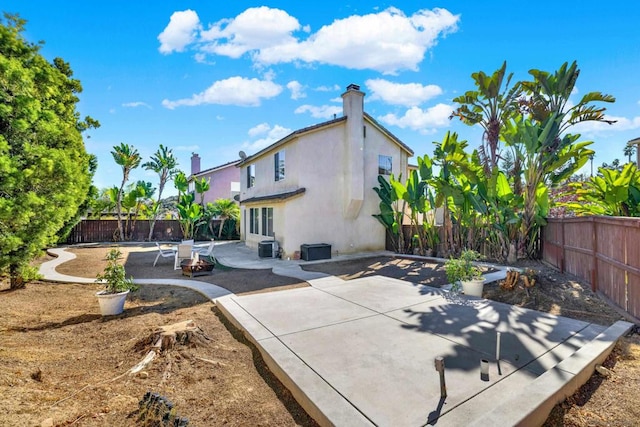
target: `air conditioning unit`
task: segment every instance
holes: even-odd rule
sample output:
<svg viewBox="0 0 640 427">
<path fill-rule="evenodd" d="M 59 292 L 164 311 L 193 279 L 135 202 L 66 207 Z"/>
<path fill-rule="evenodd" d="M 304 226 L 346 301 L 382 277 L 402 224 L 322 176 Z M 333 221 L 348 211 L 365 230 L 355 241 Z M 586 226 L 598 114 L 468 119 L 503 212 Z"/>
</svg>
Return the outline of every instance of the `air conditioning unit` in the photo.
<svg viewBox="0 0 640 427">
<path fill-rule="evenodd" d="M 258 254 L 260 258 L 274 258 L 277 256 L 279 248 L 277 241 L 273 240 L 265 240 L 258 243 Z"/>
</svg>

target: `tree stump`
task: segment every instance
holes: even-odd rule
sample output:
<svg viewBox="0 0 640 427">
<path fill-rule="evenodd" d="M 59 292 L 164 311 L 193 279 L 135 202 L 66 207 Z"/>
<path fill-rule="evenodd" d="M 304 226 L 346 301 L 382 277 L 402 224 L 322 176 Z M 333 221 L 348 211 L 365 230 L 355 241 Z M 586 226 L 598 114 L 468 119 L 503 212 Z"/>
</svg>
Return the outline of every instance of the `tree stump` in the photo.
<svg viewBox="0 0 640 427">
<path fill-rule="evenodd" d="M 197 347 L 198 345 L 210 340 L 192 319 L 186 321 L 180 322 L 160 327 L 150 335 L 137 343 L 134 348 L 139 351 L 148 351 L 143 360 L 136 365 L 130 370 L 130 374 L 135 374 L 141 371 L 154 359 L 156 355 L 169 351 L 178 345 L 193 347 Z"/>
</svg>

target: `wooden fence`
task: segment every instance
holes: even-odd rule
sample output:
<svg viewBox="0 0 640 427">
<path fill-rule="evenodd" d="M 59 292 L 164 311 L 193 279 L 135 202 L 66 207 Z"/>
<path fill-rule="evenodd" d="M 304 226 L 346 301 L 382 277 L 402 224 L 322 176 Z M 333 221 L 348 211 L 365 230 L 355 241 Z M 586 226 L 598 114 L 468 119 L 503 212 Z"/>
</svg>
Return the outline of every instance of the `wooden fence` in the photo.
<svg viewBox="0 0 640 427">
<path fill-rule="evenodd" d="M 112 242 L 117 234 L 118 225 L 117 220 L 98 220 L 86 219 L 79 222 L 72 230 L 67 239 L 66 243 L 71 244 L 83 243 Z M 178 220 L 157 220 L 154 227 L 154 232 L 152 240 L 165 241 L 180 240 L 182 237 L 182 232 Z M 144 241 L 148 239 L 150 228 L 150 222 L 146 220 L 137 220 L 130 240 L 135 241 Z M 130 234 L 132 225 L 130 222 L 128 234 Z"/>
<path fill-rule="evenodd" d="M 542 258 L 562 271 L 570 273 L 588 282 L 594 291 L 600 292 L 636 319 L 640 318 L 640 218 L 591 216 L 574 218 L 550 219 L 543 230 Z"/>
</svg>

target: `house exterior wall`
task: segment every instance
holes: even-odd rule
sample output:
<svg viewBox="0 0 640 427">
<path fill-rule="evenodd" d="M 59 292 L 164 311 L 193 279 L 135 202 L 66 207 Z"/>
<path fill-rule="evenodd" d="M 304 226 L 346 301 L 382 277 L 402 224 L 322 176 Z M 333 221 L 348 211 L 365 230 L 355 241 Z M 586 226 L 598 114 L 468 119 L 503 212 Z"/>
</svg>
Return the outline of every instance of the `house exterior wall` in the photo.
<svg viewBox="0 0 640 427">
<path fill-rule="evenodd" d="M 212 202 L 211 203 L 220 198 L 233 200 L 233 196 L 239 193 L 240 189 L 240 169 L 234 163 L 219 169 L 214 169 L 210 171 L 202 171 L 195 176 L 199 179 L 206 178 L 204 179 L 210 180 L 210 189 L 204 193 L 204 203 Z M 190 190 L 193 190 L 193 184 L 191 181 L 190 186 Z"/>
<path fill-rule="evenodd" d="M 393 173 L 406 175 L 408 153 L 368 122 L 360 121 L 360 125 L 349 127 L 346 120 L 310 131 L 268 151 L 241 167 L 241 200 L 262 196 L 285 193 L 301 188 L 307 189 L 304 193 L 282 201 L 266 201 L 241 204 L 241 236 L 248 246 L 256 247 L 260 241 L 272 239 L 266 236 L 249 233 L 249 208 L 273 207 L 273 230 L 285 256 L 292 256 L 305 243 L 331 243 L 333 254 L 380 250 L 385 248 L 385 230 L 372 215 L 379 212 L 379 199 L 373 188 L 378 185 L 378 155 L 391 156 Z M 274 153 L 285 150 L 285 180 L 275 182 Z M 247 166 L 255 164 L 256 179 L 254 188 L 247 188 Z M 355 130 L 362 139 L 354 151 L 353 140 L 347 136 Z M 361 156 L 354 162 L 355 155 Z"/>
</svg>

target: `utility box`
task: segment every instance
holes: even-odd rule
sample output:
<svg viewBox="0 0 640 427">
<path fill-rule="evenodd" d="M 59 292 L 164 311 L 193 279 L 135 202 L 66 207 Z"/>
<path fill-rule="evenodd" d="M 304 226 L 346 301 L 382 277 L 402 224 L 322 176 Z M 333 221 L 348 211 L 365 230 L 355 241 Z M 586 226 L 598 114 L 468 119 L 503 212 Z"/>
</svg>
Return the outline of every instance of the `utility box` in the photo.
<svg viewBox="0 0 640 427">
<path fill-rule="evenodd" d="M 278 251 L 278 246 L 276 241 L 272 240 L 261 241 L 258 245 L 258 254 L 260 258 L 275 258 Z"/>
<path fill-rule="evenodd" d="M 324 243 L 320 243 L 318 244 L 302 244 L 300 248 L 301 259 L 308 261 L 327 259 L 331 259 L 331 245 Z"/>
</svg>

